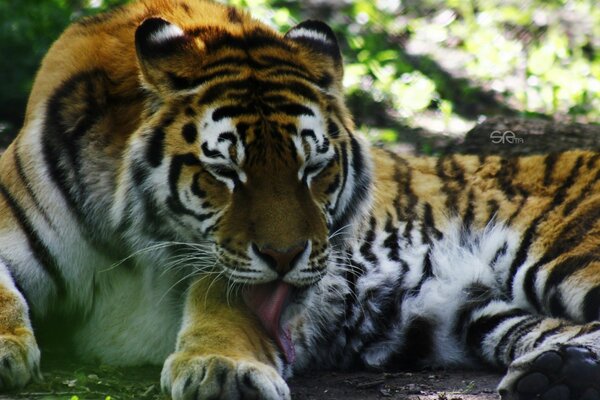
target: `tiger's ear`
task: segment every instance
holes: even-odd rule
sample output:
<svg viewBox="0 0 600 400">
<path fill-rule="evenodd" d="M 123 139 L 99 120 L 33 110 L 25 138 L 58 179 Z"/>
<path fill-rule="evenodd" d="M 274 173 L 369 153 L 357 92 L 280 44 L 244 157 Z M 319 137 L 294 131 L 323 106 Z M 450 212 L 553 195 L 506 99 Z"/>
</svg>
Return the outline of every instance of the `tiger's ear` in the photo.
<svg viewBox="0 0 600 400">
<path fill-rule="evenodd" d="M 334 73 L 333 81 L 329 82 L 324 78 L 323 86 L 329 86 L 334 82 L 341 91 L 341 84 L 343 77 L 343 66 L 341 53 L 336 36 L 330 27 L 326 24 L 320 21 L 314 20 L 307 20 L 295 26 L 285 34 L 285 38 L 289 39 L 299 44 L 319 59 L 325 62 L 326 65 L 333 69 Z"/>
<path fill-rule="evenodd" d="M 135 35 L 135 42 L 138 60 L 145 82 L 153 89 L 162 93 L 188 89 L 194 84 L 192 76 L 201 59 L 201 54 L 193 39 L 188 36 L 180 27 L 161 18 L 150 18 L 143 21 L 137 29 Z"/>
</svg>

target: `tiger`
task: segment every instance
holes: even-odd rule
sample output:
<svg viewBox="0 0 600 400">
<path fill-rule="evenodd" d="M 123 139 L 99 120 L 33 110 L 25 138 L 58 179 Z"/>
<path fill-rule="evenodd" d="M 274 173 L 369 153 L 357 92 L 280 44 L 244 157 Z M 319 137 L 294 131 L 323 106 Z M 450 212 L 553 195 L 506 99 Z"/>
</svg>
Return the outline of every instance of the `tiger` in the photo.
<svg viewBox="0 0 600 400">
<path fill-rule="evenodd" d="M 162 364 L 161 388 L 172 399 L 291 399 L 287 379 L 310 368 L 391 370 L 421 368 L 484 367 L 506 371 L 497 389 L 503 399 L 600 400 L 600 153 L 583 150 L 516 157 L 449 154 L 437 157 L 403 155 L 371 144 L 358 133 L 344 101 L 343 61 L 336 35 L 324 22 L 305 20 L 283 34 L 242 10 L 207 0 L 141 0 L 73 23 L 49 49 L 34 80 L 22 129 L 0 159 L 0 380 L 2 391 L 18 389 L 41 378 L 39 340 L 55 329 L 81 358 L 116 365 Z M 62 318 L 76 321 L 66 328 Z"/>
</svg>

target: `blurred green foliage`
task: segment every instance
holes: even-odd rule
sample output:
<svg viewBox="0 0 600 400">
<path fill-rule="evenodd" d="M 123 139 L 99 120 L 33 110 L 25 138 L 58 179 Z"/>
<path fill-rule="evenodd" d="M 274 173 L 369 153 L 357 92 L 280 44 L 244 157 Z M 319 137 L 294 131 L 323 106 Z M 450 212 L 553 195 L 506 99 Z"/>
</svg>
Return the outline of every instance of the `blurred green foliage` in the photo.
<svg viewBox="0 0 600 400">
<path fill-rule="evenodd" d="M 316 18 L 329 22 L 340 39 L 346 62 L 344 83 L 356 120 L 378 140 L 387 142 L 402 139 L 402 127 L 422 127 L 433 132 L 462 133 L 483 115 L 513 114 L 544 115 L 582 122 L 598 122 L 600 115 L 600 9 L 596 0 L 309 0 L 231 0 L 227 3 L 249 9 L 253 15 L 284 31 L 303 19 Z M 52 41 L 69 22 L 83 15 L 100 11 L 125 0 L 5 0 L 0 3 L 0 121 L 18 124 L 34 74 L 42 56 Z"/>
</svg>

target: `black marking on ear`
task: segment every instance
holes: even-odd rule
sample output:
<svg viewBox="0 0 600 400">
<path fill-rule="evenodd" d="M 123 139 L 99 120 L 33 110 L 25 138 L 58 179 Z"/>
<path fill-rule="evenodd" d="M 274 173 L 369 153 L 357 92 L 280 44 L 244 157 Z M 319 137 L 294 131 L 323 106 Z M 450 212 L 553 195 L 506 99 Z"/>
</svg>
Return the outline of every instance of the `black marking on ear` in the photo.
<svg viewBox="0 0 600 400">
<path fill-rule="evenodd" d="M 314 20 L 307 20 L 297 25 L 287 32 L 285 37 L 294 41 L 301 43 L 310 49 L 319 53 L 331 56 L 336 62 L 341 61 L 341 55 L 338 43 L 335 34 L 328 25 L 320 21 Z"/>
<path fill-rule="evenodd" d="M 181 28 L 161 18 L 150 18 L 143 21 L 137 29 L 135 35 L 135 42 L 138 53 L 143 57 L 162 57 L 170 55 L 177 51 L 182 46 L 188 42 L 188 38 Z"/>
<path fill-rule="evenodd" d="M 182 130 L 182 134 L 187 143 L 192 144 L 196 141 L 197 135 L 197 131 L 196 127 L 193 123 L 189 123 L 184 126 Z"/>
</svg>

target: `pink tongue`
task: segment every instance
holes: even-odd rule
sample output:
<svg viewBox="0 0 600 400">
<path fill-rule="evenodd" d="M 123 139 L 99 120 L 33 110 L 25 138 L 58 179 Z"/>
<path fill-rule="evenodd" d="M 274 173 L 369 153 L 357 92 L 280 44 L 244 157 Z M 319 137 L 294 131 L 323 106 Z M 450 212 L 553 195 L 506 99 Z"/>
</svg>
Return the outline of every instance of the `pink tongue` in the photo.
<svg viewBox="0 0 600 400">
<path fill-rule="evenodd" d="M 280 349 L 283 353 L 288 363 L 293 363 L 295 359 L 295 350 L 291 339 L 291 335 L 289 329 L 285 329 L 280 326 L 280 318 L 291 292 L 291 288 L 289 284 L 279 281 L 266 284 L 254 285 L 248 286 L 244 294 L 244 299 L 247 305 L 256 315 L 260 320 L 267 333 L 275 340 Z"/>
</svg>

